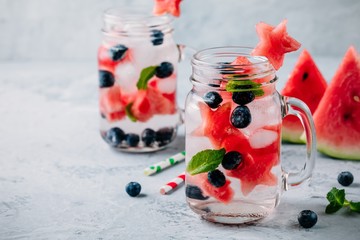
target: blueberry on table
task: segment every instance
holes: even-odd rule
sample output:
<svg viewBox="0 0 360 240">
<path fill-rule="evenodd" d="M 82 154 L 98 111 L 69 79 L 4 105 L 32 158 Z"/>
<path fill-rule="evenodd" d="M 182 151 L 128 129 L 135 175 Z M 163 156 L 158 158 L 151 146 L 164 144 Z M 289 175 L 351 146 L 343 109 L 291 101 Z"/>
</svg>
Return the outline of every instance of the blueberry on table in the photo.
<svg viewBox="0 0 360 240">
<path fill-rule="evenodd" d="M 110 48 L 109 53 L 110 51 L 110 56 L 113 61 L 118 61 L 122 60 L 125 56 L 125 54 L 128 49 L 127 47 L 121 44 L 114 46 Z"/>
<path fill-rule="evenodd" d="M 110 129 L 106 132 L 106 133 L 105 137 L 107 142 L 113 147 L 116 147 L 121 144 L 121 143 L 125 138 L 125 134 L 123 130 L 117 127 L 115 127 Z"/>
<path fill-rule="evenodd" d="M 159 146 L 161 144 L 165 144 L 170 142 L 173 137 L 174 133 L 174 129 L 173 128 L 169 128 L 165 127 L 160 129 L 156 132 L 156 141 L 159 142 Z"/>
<path fill-rule="evenodd" d="M 110 87 L 114 85 L 115 81 L 114 75 L 110 72 L 105 70 L 99 70 L 99 87 L 101 88 Z"/>
<path fill-rule="evenodd" d="M 251 122 L 252 118 L 251 119 L 251 114 L 249 108 L 246 106 L 237 106 L 233 111 L 231 114 L 231 122 L 234 127 L 239 128 L 244 128 L 248 126 Z"/>
<path fill-rule="evenodd" d="M 219 170 L 218 169 L 208 172 L 208 176 L 207 177 L 210 184 L 218 188 L 224 186 L 226 182 L 226 180 L 225 175 Z"/>
<path fill-rule="evenodd" d="M 151 42 L 152 42 L 154 46 L 160 45 L 163 43 L 164 37 L 164 33 L 163 35 L 162 31 L 158 30 L 152 30 L 151 33 Z"/>
<path fill-rule="evenodd" d="M 138 144 L 140 140 L 140 138 L 138 134 L 130 133 L 126 135 L 126 139 L 127 145 L 131 147 L 135 147 L 139 145 Z"/>
<path fill-rule="evenodd" d="M 236 169 L 240 164 L 242 160 L 242 154 L 236 151 L 230 151 L 225 154 L 223 158 L 222 163 L 221 163 L 224 169 L 231 170 Z"/>
<path fill-rule="evenodd" d="M 187 185 L 186 188 L 185 192 L 187 197 L 190 198 L 200 200 L 205 200 L 209 198 L 209 197 L 203 195 L 202 191 L 199 187 L 191 185 Z"/>
<path fill-rule="evenodd" d="M 345 172 L 341 172 L 338 176 L 338 182 L 343 186 L 348 186 L 352 184 L 354 179 L 353 175 L 352 173 L 348 171 L 343 171 Z"/>
<path fill-rule="evenodd" d="M 214 109 L 215 108 L 219 107 L 219 106 L 223 100 L 221 96 L 218 92 L 207 92 L 203 97 L 204 101 L 209 107 Z"/>
<path fill-rule="evenodd" d="M 143 142 L 145 146 L 150 146 L 155 142 L 156 138 L 156 133 L 153 129 L 147 128 L 142 132 L 141 137 L 141 139 Z"/>
<path fill-rule="evenodd" d="M 314 212 L 310 210 L 304 210 L 300 212 L 298 216 L 298 221 L 300 225 L 304 228 L 310 228 L 314 226 L 317 222 L 317 214 Z"/>
<path fill-rule="evenodd" d="M 126 192 L 127 192 L 129 196 L 134 197 L 138 196 L 140 194 L 141 190 L 141 185 L 139 183 L 135 182 L 129 182 L 126 186 Z"/>
<path fill-rule="evenodd" d="M 255 96 L 253 92 L 251 91 L 246 91 L 242 92 L 234 92 L 232 95 L 232 100 L 236 103 L 240 105 L 245 105 L 251 102 L 255 99 Z"/>
<path fill-rule="evenodd" d="M 155 72 L 156 77 L 161 78 L 166 78 L 172 75 L 172 74 L 174 70 L 173 64 L 169 62 L 163 62 L 158 66 L 156 67 Z"/>
</svg>

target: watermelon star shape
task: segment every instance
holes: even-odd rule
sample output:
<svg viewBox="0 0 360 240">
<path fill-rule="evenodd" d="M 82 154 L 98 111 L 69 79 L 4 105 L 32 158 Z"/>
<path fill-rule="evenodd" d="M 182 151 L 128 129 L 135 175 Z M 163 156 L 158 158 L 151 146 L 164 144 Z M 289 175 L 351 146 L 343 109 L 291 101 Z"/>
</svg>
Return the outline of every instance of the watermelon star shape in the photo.
<svg viewBox="0 0 360 240">
<path fill-rule="evenodd" d="M 168 13 L 176 17 L 179 17 L 180 15 L 180 4 L 182 0 L 155 0 L 155 4 L 154 6 L 153 13 L 158 16 L 159 15 L 165 14 Z"/>
<path fill-rule="evenodd" d="M 284 60 L 284 54 L 290 52 L 295 51 L 300 48 L 301 44 L 293 38 L 287 33 L 286 26 L 287 21 L 285 18 L 279 25 L 275 27 L 267 24 L 263 22 L 258 23 L 256 26 L 256 31 L 260 40 L 256 47 L 254 49 L 251 54 L 255 56 L 263 56 L 267 57 L 270 62 L 277 71 L 282 65 Z"/>
</svg>

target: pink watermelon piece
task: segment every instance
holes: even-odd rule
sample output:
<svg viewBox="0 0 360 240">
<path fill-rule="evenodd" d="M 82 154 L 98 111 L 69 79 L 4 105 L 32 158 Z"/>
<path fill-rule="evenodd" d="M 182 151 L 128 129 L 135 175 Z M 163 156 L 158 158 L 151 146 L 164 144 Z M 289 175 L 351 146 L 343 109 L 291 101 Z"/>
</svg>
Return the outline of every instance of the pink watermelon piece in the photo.
<svg viewBox="0 0 360 240">
<path fill-rule="evenodd" d="M 359 56 L 354 47 L 352 45 L 346 53 L 341 63 L 329 85 L 314 115 L 314 120 L 316 128 L 318 150 L 323 153 L 332 157 L 341 159 L 360 160 L 360 86 L 360 61 Z"/>
<path fill-rule="evenodd" d="M 286 27 L 287 20 L 283 20 L 278 26 L 274 27 L 265 23 L 261 22 L 256 25 L 256 30 L 259 37 L 260 41 L 257 45 L 252 52 L 252 55 L 257 56 L 263 56 L 267 57 L 270 62 L 277 71 L 282 65 L 284 58 L 285 53 L 291 52 L 296 50 L 300 48 L 301 44 L 295 40 L 295 39 L 288 35 Z"/>
<path fill-rule="evenodd" d="M 326 81 L 319 70 L 310 54 L 307 50 L 303 50 L 284 88 L 281 93 L 282 95 L 287 96 L 295 97 L 305 102 L 309 108 L 312 114 L 314 113 L 317 108 L 319 103 L 323 96 L 325 92 L 327 85 Z M 282 136 L 282 140 L 295 143 L 302 143 L 301 136 L 304 131 L 303 127 L 299 119 L 295 116 L 289 115 L 283 121 Z"/>
<path fill-rule="evenodd" d="M 232 106 L 231 101 L 223 104 L 215 110 L 213 110 L 208 106 L 204 103 L 199 102 L 199 105 L 203 121 L 202 126 L 196 131 L 201 133 L 208 138 L 216 150 L 217 149 L 224 147 L 227 151 L 231 151 L 235 149 L 245 149 L 249 147 L 248 139 L 241 131 L 233 126 L 230 121 L 230 117 Z"/>
<path fill-rule="evenodd" d="M 248 60 L 248 58 L 243 56 L 239 56 L 230 64 L 233 65 L 248 65 L 252 63 Z"/>
<path fill-rule="evenodd" d="M 182 0 L 155 0 L 155 4 L 153 10 L 154 15 L 160 15 L 168 13 L 176 17 L 179 17 L 180 15 L 180 4 Z"/>
<path fill-rule="evenodd" d="M 131 110 L 132 115 L 136 118 L 137 121 L 144 122 L 148 121 L 154 114 L 154 112 L 152 108 L 152 104 L 153 104 L 148 97 L 148 92 L 145 90 L 139 90 L 136 97 L 135 101 L 132 103 Z"/>
<path fill-rule="evenodd" d="M 109 88 L 100 88 L 99 103 L 99 107 L 100 111 L 106 118 L 109 122 L 112 122 L 120 120 L 125 117 L 125 105 L 122 99 L 121 88 L 117 85 L 115 85 Z"/>
<path fill-rule="evenodd" d="M 204 196 L 209 196 L 213 197 L 219 201 L 226 204 L 230 202 L 233 198 L 234 196 L 234 192 L 230 185 L 231 181 L 230 180 L 226 180 L 226 182 L 224 186 L 218 188 L 210 184 L 208 180 L 207 179 L 207 173 L 203 173 L 192 176 L 191 177 L 196 183 L 197 181 L 197 185 L 202 189 Z"/>
</svg>

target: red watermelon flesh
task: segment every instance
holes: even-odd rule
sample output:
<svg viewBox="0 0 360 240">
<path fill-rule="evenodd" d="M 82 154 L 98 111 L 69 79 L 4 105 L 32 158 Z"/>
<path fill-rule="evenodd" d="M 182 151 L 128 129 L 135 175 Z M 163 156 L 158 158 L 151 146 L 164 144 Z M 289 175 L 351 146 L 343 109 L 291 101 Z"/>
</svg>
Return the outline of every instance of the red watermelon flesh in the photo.
<svg viewBox="0 0 360 240">
<path fill-rule="evenodd" d="M 309 52 L 307 50 L 303 50 L 284 88 L 281 93 L 285 96 L 295 97 L 305 102 L 313 115 L 322 97 L 325 92 L 327 85 L 326 81 L 317 67 Z M 282 140 L 295 143 L 302 143 L 301 136 L 303 134 L 304 130 L 300 121 L 298 118 L 292 115 L 288 115 L 283 121 L 282 136 Z"/>
<path fill-rule="evenodd" d="M 122 100 L 121 88 L 117 85 L 115 85 L 109 88 L 100 88 L 99 104 L 99 108 L 101 112 L 106 118 L 109 122 L 112 122 L 120 120 L 125 116 L 125 106 Z"/>
<path fill-rule="evenodd" d="M 202 189 L 204 196 L 209 196 L 213 197 L 219 201 L 225 203 L 225 204 L 230 202 L 233 198 L 234 194 L 234 192 L 230 185 L 231 181 L 230 180 L 226 180 L 226 182 L 224 186 L 218 188 L 210 184 L 207 178 L 207 173 L 203 173 L 193 176 L 188 176 L 190 177 L 196 182 L 198 186 Z"/>
<path fill-rule="evenodd" d="M 239 130 L 232 125 L 230 121 L 230 116 L 232 108 L 231 101 L 223 104 L 215 110 L 213 110 L 208 106 L 204 103 L 199 102 L 199 106 L 202 117 L 202 125 L 198 132 L 202 132 L 204 136 L 208 137 L 215 149 L 218 149 L 223 147 L 228 151 L 241 148 L 246 150 L 249 146 L 247 137 Z"/>
<path fill-rule="evenodd" d="M 295 40 L 295 39 L 288 35 L 286 27 L 287 20 L 283 20 L 278 26 L 274 27 L 262 22 L 256 25 L 256 30 L 259 37 L 260 41 L 257 45 L 252 52 L 252 55 L 257 56 L 266 56 L 275 69 L 278 70 L 282 66 L 284 58 L 285 53 L 291 52 L 296 50 L 300 48 L 301 44 Z"/>
<path fill-rule="evenodd" d="M 360 73 L 360 60 L 355 48 L 351 46 L 346 53 L 342 62 L 329 85 L 314 115 L 314 120 L 316 128 L 318 147 L 318 151 L 335 158 L 356 160 L 360 160 Z"/>
<path fill-rule="evenodd" d="M 180 4 L 182 0 L 155 0 L 155 4 L 153 10 L 154 15 L 160 15 L 164 14 L 169 13 L 176 17 L 179 17 L 180 15 Z"/>
<path fill-rule="evenodd" d="M 149 100 L 148 95 L 146 90 L 139 90 L 136 97 L 135 101 L 132 103 L 131 110 L 132 115 L 139 121 L 141 122 L 145 122 L 149 120 L 154 114 L 154 112 L 152 108 L 152 102 Z"/>
</svg>

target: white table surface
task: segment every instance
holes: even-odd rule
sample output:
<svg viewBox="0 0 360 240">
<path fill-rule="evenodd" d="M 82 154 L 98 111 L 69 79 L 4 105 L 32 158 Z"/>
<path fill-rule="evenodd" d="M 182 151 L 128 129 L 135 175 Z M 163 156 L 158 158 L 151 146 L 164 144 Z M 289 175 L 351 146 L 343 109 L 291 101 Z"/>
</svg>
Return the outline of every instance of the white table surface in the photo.
<svg viewBox="0 0 360 240">
<path fill-rule="evenodd" d="M 337 173 L 347 170 L 354 174 L 355 182 L 345 190 L 349 199 L 360 201 L 360 162 L 334 160 L 318 153 L 316 168 L 309 186 L 303 186 L 284 193 L 281 203 L 271 216 L 254 225 L 230 226 L 210 223 L 201 219 L 189 209 L 185 201 L 184 186 L 168 196 L 159 195 L 159 187 L 182 171 L 184 167 L 184 162 L 159 174 L 149 177 L 143 175 L 143 169 L 151 164 L 170 156 L 184 149 L 184 128 L 180 128 L 178 137 L 170 147 L 157 153 L 139 154 L 125 154 L 110 149 L 102 140 L 98 131 L 97 78 L 96 64 L 79 62 L 1 62 L 0 69 L 0 239 L 249 239 L 359 239 L 360 229 L 360 214 L 343 211 L 330 215 L 323 213 L 327 204 L 326 193 L 334 186 L 341 187 L 337 182 Z M 295 169 L 302 166 L 305 149 L 304 145 L 284 145 L 282 152 L 284 167 L 288 169 Z M 312 228 L 307 230 L 300 227 L 297 222 L 297 214 L 303 209 L 310 209 L 318 213 L 318 223 Z M 318 64 L 328 80 L 334 73 L 340 59 L 326 59 L 318 58 Z M 124 189 L 126 184 L 131 181 L 139 181 L 142 186 L 142 196 L 135 198 L 128 197 Z M 179 102 L 182 103 L 190 86 L 187 76 L 182 76 L 179 82 Z M 282 86 L 295 61 L 290 59 L 279 73 L 280 78 L 278 89 Z"/>
</svg>

